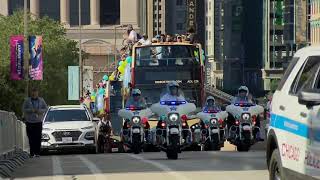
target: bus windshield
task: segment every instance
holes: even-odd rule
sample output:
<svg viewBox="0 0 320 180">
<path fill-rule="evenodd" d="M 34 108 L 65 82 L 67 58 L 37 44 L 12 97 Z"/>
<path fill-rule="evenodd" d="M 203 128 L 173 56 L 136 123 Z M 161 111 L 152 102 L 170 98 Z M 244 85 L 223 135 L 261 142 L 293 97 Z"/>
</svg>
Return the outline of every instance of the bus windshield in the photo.
<svg viewBox="0 0 320 180">
<path fill-rule="evenodd" d="M 137 47 L 135 50 L 135 65 L 138 66 L 187 66 L 200 65 L 200 55 L 199 50 L 196 46 L 186 45 L 153 45 L 155 46 L 151 46 Z"/>
</svg>

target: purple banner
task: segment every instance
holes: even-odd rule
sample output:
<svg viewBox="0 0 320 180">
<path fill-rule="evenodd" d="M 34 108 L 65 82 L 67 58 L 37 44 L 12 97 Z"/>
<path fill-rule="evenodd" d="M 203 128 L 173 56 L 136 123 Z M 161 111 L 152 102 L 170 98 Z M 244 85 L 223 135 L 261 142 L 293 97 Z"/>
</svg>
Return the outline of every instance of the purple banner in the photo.
<svg viewBox="0 0 320 180">
<path fill-rule="evenodd" d="M 10 76 L 11 80 L 23 80 L 24 76 L 23 75 L 23 71 L 24 71 L 23 67 L 24 60 L 23 62 L 24 54 L 24 36 L 18 35 L 16 36 L 11 36 L 10 39 Z"/>
<path fill-rule="evenodd" d="M 42 41 L 42 36 L 29 36 L 29 47 L 30 57 L 29 72 L 29 76 L 31 80 L 42 80 L 43 78 L 43 59 L 42 52 L 43 54 Z"/>
</svg>

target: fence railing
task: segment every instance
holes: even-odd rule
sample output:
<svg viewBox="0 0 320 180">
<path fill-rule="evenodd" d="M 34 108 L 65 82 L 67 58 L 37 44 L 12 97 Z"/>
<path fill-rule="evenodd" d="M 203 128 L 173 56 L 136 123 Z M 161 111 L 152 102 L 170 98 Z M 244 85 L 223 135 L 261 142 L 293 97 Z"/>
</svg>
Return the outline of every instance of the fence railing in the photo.
<svg viewBox="0 0 320 180">
<path fill-rule="evenodd" d="M 14 113 L 10 112 L 2 111 L 0 111 L 0 159 L 7 156 L 8 155 L 13 154 L 18 151 L 28 151 L 29 149 L 28 140 L 26 132 L 25 124 L 22 121 L 18 120 Z"/>
</svg>

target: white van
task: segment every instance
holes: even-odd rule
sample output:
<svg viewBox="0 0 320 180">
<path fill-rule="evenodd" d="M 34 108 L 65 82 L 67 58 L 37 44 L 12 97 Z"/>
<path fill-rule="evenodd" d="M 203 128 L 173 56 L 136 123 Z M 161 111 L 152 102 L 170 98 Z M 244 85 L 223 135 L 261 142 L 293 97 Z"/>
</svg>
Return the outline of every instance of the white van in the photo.
<svg viewBox="0 0 320 180">
<path fill-rule="evenodd" d="M 273 97 L 271 108 L 271 119 L 267 139 L 267 163 L 269 168 L 270 180 L 290 180 L 301 179 L 305 180 L 314 179 L 320 179 L 320 46 L 318 47 L 309 47 L 299 50 L 292 59 Z"/>
</svg>

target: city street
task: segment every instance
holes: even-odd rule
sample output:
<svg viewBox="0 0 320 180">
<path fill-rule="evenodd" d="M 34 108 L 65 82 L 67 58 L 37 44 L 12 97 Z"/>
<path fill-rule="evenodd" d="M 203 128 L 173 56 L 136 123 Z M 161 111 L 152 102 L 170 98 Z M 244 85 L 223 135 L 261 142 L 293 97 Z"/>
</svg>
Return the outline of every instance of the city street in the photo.
<svg viewBox="0 0 320 180">
<path fill-rule="evenodd" d="M 51 155 L 41 157 L 28 160 L 24 166 L 16 170 L 13 176 L 17 179 L 47 180 L 51 179 L 55 180 L 68 179 L 72 180 L 91 179 L 103 180 L 136 179 L 151 179 L 156 180 L 160 179 L 173 180 L 189 180 L 194 179 L 209 180 L 213 179 L 234 180 L 263 180 L 268 179 L 268 173 L 265 160 L 265 151 L 253 150 L 249 152 L 241 153 L 235 151 L 230 147 L 226 147 L 222 152 L 183 152 L 180 156 L 178 160 L 167 160 L 166 156 L 164 152 L 150 153 L 143 153 L 138 155 L 130 154 L 99 154 Z"/>
</svg>

